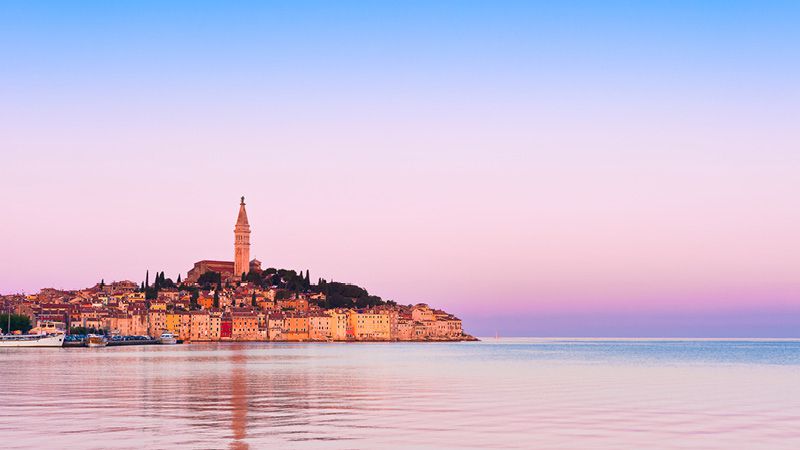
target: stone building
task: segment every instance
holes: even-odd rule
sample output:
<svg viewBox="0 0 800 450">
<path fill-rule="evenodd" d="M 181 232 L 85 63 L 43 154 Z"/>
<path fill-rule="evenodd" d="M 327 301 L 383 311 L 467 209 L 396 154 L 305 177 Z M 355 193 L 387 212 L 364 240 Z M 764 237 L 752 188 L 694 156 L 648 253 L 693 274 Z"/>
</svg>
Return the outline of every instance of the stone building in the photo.
<svg viewBox="0 0 800 450">
<path fill-rule="evenodd" d="M 252 271 L 261 273 L 261 262 L 255 259 L 250 260 L 250 228 L 245 207 L 244 198 L 242 196 L 239 211 L 236 223 L 234 229 L 234 261 L 202 260 L 195 263 L 193 268 L 188 271 L 186 279 L 186 283 L 196 283 L 200 276 L 207 272 L 215 272 L 220 273 L 223 281 L 240 279 L 242 274 Z"/>
</svg>

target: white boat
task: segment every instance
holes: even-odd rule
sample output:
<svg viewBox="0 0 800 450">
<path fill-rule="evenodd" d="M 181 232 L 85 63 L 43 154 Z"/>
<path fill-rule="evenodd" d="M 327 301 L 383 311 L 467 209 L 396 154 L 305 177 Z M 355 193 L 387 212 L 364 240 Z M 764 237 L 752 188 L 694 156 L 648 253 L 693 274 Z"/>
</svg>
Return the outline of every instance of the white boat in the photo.
<svg viewBox="0 0 800 450">
<path fill-rule="evenodd" d="M 108 344 L 108 341 L 104 335 L 89 334 L 86 339 L 86 346 L 91 348 L 104 347 Z"/>
<path fill-rule="evenodd" d="M 0 335 L 0 348 L 11 347 L 62 347 L 64 340 L 64 334 L 52 334 L 16 335 Z"/>
<path fill-rule="evenodd" d="M 163 332 L 159 338 L 159 343 L 161 344 L 172 345 L 177 344 L 177 337 L 173 334 L 170 332 Z"/>
</svg>

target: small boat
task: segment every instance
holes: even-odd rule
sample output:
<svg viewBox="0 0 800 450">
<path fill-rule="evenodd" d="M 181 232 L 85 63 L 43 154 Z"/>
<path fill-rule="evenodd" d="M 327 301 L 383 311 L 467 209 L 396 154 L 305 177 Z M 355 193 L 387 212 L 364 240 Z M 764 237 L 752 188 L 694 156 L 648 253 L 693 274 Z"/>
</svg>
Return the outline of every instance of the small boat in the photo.
<svg viewBox="0 0 800 450">
<path fill-rule="evenodd" d="M 64 340 L 64 334 L 51 334 L 17 335 L 11 334 L 9 335 L 0 335 L 0 348 L 11 347 L 62 347 Z"/>
<path fill-rule="evenodd" d="M 163 332 L 159 338 L 159 342 L 160 344 L 171 345 L 177 344 L 177 338 L 173 333 L 169 332 Z"/>
<path fill-rule="evenodd" d="M 107 346 L 108 342 L 107 338 L 103 335 L 89 334 L 86 339 L 86 346 L 92 348 L 103 347 Z"/>
</svg>

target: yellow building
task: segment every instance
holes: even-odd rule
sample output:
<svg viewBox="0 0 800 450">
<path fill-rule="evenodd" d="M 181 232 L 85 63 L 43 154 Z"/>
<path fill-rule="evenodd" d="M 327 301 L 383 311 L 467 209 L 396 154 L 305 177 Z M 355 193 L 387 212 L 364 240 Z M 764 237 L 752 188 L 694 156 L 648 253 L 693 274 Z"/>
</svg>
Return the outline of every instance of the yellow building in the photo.
<svg viewBox="0 0 800 450">
<path fill-rule="evenodd" d="M 348 313 L 348 326 L 352 331 L 353 338 L 357 340 L 391 340 L 391 335 L 390 318 L 388 314 L 377 311 L 369 310 L 355 311 L 351 309 Z"/>
<path fill-rule="evenodd" d="M 337 341 L 343 341 L 347 339 L 347 328 L 348 322 L 347 313 L 341 310 L 329 310 L 325 312 L 330 318 L 330 331 L 331 339 Z"/>
<path fill-rule="evenodd" d="M 176 312 L 169 312 L 165 314 L 164 328 L 168 331 L 175 335 L 179 335 L 181 327 L 181 315 Z"/>
<path fill-rule="evenodd" d="M 156 310 L 165 311 L 168 304 L 164 301 L 152 301 L 150 305 L 150 310 Z"/>
</svg>

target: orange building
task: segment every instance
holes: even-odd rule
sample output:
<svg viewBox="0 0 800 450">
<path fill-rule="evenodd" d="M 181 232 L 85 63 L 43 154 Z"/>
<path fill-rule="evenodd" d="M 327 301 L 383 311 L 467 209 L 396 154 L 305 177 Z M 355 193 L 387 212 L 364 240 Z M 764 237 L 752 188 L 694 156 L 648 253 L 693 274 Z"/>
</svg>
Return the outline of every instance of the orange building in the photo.
<svg viewBox="0 0 800 450">
<path fill-rule="evenodd" d="M 276 303 L 279 308 L 283 310 L 290 310 L 302 312 L 305 312 L 309 310 L 308 300 L 304 298 L 296 298 L 294 299 L 278 300 Z"/>
<path fill-rule="evenodd" d="M 284 318 L 283 333 L 284 340 L 297 341 L 309 340 L 309 319 L 307 315 L 303 313 L 287 313 Z"/>
<path fill-rule="evenodd" d="M 259 327 L 258 314 L 251 311 L 235 311 L 231 313 L 231 319 L 232 323 L 231 327 L 231 339 L 237 341 L 250 341 L 261 340 L 263 339 Z"/>
</svg>

